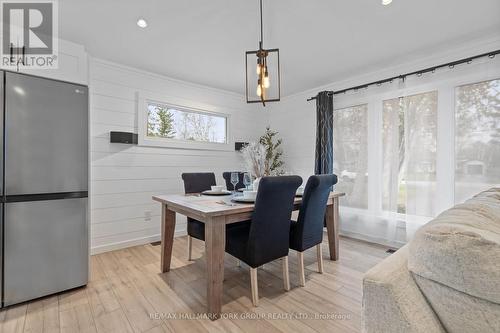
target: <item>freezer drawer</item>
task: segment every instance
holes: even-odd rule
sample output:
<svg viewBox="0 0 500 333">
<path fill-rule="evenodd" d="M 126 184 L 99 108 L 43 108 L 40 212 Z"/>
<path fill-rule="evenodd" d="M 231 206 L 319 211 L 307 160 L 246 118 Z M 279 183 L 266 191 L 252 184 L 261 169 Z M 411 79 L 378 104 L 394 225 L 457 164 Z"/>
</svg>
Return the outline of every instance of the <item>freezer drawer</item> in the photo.
<svg viewBox="0 0 500 333">
<path fill-rule="evenodd" d="M 84 191 L 88 190 L 88 99 L 86 87 L 52 80 L 13 73 L 6 73 L 5 88 L 5 195 L 12 195 Z"/>
<path fill-rule="evenodd" d="M 87 198 L 8 203 L 4 204 L 5 215 L 4 224 L 4 305 L 6 306 L 84 285 L 88 282 L 88 235 L 87 212 Z"/>
</svg>

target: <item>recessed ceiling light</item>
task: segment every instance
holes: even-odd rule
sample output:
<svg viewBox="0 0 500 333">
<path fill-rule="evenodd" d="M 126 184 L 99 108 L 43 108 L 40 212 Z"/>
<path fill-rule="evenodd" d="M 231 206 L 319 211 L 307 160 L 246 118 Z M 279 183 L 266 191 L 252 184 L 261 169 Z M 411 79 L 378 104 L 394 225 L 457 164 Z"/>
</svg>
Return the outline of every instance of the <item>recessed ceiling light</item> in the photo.
<svg viewBox="0 0 500 333">
<path fill-rule="evenodd" d="M 384 5 L 388 5 L 393 2 L 392 1 L 392 0 L 382 0 L 382 4 Z"/>
<path fill-rule="evenodd" d="M 141 28 L 145 28 L 147 27 L 147 23 L 145 19 L 141 18 L 137 20 L 137 25 Z M 385 1 L 387 0 L 383 0 Z"/>
</svg>

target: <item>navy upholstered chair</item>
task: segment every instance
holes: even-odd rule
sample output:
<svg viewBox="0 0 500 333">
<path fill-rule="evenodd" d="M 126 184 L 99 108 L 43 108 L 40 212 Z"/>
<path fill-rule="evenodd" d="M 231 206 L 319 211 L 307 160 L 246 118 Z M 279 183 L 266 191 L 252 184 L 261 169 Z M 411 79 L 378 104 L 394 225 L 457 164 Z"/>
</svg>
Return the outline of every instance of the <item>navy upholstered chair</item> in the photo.
<svg viewBox="0 0 500 333">
<path fill-rule="evenodd" d="M 337 176 L 333 174 L 321 175 L 311 176 L 308 180 L 304 190 L 302 203 L 297 221 L 291 221 L 290 238 L 290 248 L 298 252 L 300 285 L 305 286 L 305 279 L 303 255 L 304 251 L 316 245 L 317 251 L 318 269 L 321 274 L 323 271 L 323 265 L 321 247 L 325 215 L 328 198 L 333 185 L 337 183 Z"/>
<path fill-rule="evenodd" d="M 185 194 L 191 194 L 200 193 L 206 190 L 210 190 L 212 185 L 216 185 L 215 173 L 183 173 L 181 176 L 184 183 Z M 205 240 L 205 227 L 204 223 L 189 217 L 187 218 L 188 250 L 188 260 L 192 260 L 192 237 L 203 241 Z M 227 225 L 226 229 L 238 227 L 244 224 L 248 224 L 250 222 L 244 221 Z"/>
<path fill-rule="evenodd" d="M 283 262 L 284 289 L 289 291 L 288 262 L 290 223 L 295 194 L 303 180 L 298 176 L 281 176 L 279 177 L 263 177 L 260 181 L 253 214 L 250 224 L 245 224 L 240 227 L 227 229 L 226 242 L 226 252 L 249 265 L 251 276 L 252 302 L 254 306 L 258 306 L 258 295 L 257 268 L 269 262 L 282 258 Z"/>
<path fill-rule="evenodd" d="M 181 176 L 183 180 L 184 184 L 185 193 L 187 194 L 200 193 L 206 190 L 210 190 L 212 185 L 216 185 L 216 179 L 214 173 L 183 173 Z M 192 237 L 201 240 L 205 241 L 205 230 L 204 223 L 189 217 L 187 219 L 188 247 L 188 260 L 191 260 L 192 256 Z"/>
<path fill-rule="evenodd" d="M 233 185 L 231 182 L 231 173 L 233 172 L 223 172 L 223 177 L 225 181 L 227 190 L 233 191 Z M 245 186 L 243 182 L 244 172 L 237 172 L 238 174 L 239 181 L 236 185 L 234 189 L 235 190 L 237 190 L 241 188 L 245 188 Z"/>
</svg>

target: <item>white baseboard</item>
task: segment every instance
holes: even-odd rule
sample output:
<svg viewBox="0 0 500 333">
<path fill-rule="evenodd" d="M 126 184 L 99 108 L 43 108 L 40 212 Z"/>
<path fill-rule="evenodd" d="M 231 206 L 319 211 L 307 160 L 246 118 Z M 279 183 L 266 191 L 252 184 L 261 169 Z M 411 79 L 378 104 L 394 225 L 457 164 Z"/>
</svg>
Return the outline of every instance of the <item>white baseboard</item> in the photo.
<svg viewBox="0 0 500 333">
<path fill-rule="evenodd" d="M 90 251 L 91 255 L 122 249 L 126 248 L 155 242 L 160 240 L 160 234 L 155 235 L 122 241 L 103 245 L 92 247 Z M 173 237 L 177 237 L 186 235 L 186 228 L 181 230 L 176 230 Z"/>
<path fill-rule="evenodd" d="M 126 248 L 150 243 L 155 242 L 160 240 L 160 234 L 150 236 L 127 240 L 119 242 L 107 244 L 91 248 L 91 255 L 122 249 Z M 354 232 L 341 231 L 340 235 L 346 236 L 352 238 L 379 244 L 384 245 L 390 247 L 399 248 L 406 244 L 405 243 L 399 242 L 389 241 L 385 239 Z M 176 230 L 174 236 L 177 237 L 186 235 L 186 228 L 181 230 Z"/>
</svg>

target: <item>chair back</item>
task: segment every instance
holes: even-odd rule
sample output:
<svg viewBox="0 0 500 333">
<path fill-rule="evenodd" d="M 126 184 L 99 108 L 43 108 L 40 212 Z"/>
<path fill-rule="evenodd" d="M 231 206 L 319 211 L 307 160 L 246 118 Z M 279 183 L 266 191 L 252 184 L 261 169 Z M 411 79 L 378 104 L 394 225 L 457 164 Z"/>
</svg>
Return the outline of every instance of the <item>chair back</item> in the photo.
<svg viewBox="0 0 500 333">
<path fill-rule="evenodd" d="M 292 236 L 293 238 L 292 243 L 296 245 L 302 251 L 320 243 L 322 240 L 324 223 L 327 201 L 333 185 L 337 184 L 337 176 L 333 174 L 317 175 L 309 177 L 303 195 L 303 199 L 298 218 L 296 228 Z"/>
<path fill-rule="evenodd" d="M 200 193 L 206 190 L 210 190 L 212 185 L 216 185 L 216 179 L 214 173 L 182 173 L 181 177 L 183 178 L 184 184 L 185 194 L 196 193 Z"/>
<path fill-rule="evenodd" d="M 245 188 L 245 186 L 243 182 L 244 172 L 237 172 L 239 181 L 236 185 L 235 189 L 233 189 L 233 185 L 231 182 L 231 173 L 233 172 L 223 172 L 223 177 L 225 181 L 227 190 L 237 190 L 241 188 Z"/>
<path fill-rule="evenodd" d="M 271 261 L 288 255 L 289 247 L 290 222 L 296 191 L 302 182 L 302 178 L 298 176 L 279 176 L 277 177 L 264 177 L 260 180 L 256 199 L 254 212 L 252 218 L 247 246 L 247 254 L 253 268 Z"/>
</svg>

